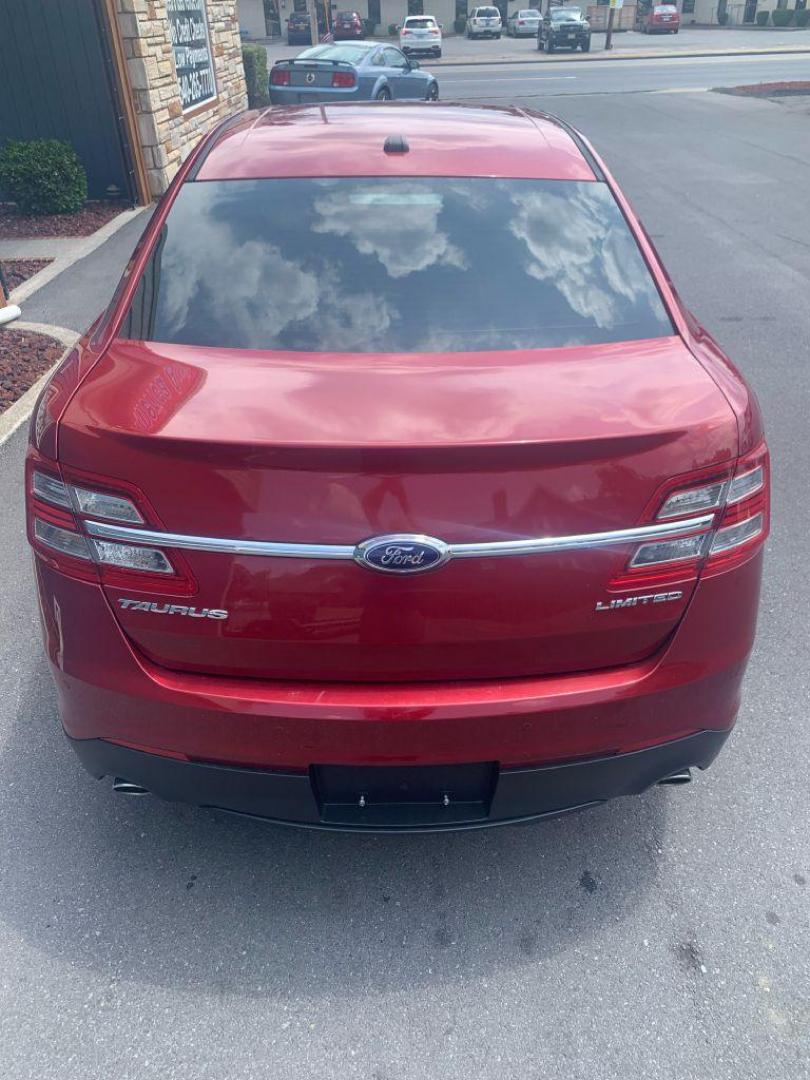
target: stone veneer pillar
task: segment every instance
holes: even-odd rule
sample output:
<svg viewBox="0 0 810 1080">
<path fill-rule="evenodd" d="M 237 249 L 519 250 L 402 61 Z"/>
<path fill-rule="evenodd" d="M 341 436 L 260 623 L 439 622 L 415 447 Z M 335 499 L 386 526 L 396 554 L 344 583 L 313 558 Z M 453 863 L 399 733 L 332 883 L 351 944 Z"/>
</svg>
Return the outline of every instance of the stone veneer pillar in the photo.
<svg viewBox="0 0 810 1080">
<path fill-rule="evenodd" d="M 137 129 L 134 134 L 138 140 L 151 194 L 156 197 L 163 193 L 182 162 L 203 135 L 219 120 L 248 106 L 235 0 L 114 0 L 114 13 L 125 62 Z M 215 87 L 214 97 L 197 104 L 192 90 L 185 109 L 181 93 L 181 76 L 189 97 L 189 78 L 199 97 L 208 94 L 204 44 L 199 41 L 200 21 L 206 19 Z M 191 66 L 178 74 L 176 55 L 181 64 L 188 58 Z M 173 45 L 192 52 L 175 52 Z"/>
</svg>

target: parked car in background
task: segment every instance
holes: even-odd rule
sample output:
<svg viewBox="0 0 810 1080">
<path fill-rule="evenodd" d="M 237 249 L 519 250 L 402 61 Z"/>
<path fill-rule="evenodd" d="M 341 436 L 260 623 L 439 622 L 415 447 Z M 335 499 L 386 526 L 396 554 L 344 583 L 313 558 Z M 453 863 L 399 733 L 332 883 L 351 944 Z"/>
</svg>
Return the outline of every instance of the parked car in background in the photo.
<svg viewBox="0 0 810 1080">
<path fill-rule="evenodd" d="M 466 25 L 466 35 L 467 39 L 489 37 L 500 39 L 502 31 L 502 22 L 499 8 L 492 6 L 474 7 L 469 13 Z"/>
<path fill-rule="evenodd" d="M 563 8 L 552 8 L 541 20 L 538 27 L 537 48 L 552 53 L 559 48 L 575 49 L 579 48 L 583 51 L 590 51 L 591 33 L 590 23 L 579 8 L 571 7 Z"/>
<path fill-rule="evenodd" d="M 675 4 L 666 4 L 654 5 L 648 2 L 639 4 L 636 9 L 634 28 L 638 31 L 649 34 L 656 33 L 678 33 L 680 25 L 680 14 Z"/>
<path fill-rule="evenodd" d="M 507 36 L 519 37 L 526 36 L 536 37 L 541 19 L 540 11 L 534 8 L 514 11 L 507 20 Z"/>
<path fill-rule="evenodd" d="M 438 58 L 442 55 L 442 27 L 433 16 L 408 16 L 399 31 L 399 39 L 400 47 L 406 55 L 431 55 Z"/>
<path fill-rule="evenodd" d="M 334 14 L 333 25 L 333 37 L 335 41 L 346 40 L 361 40 L 366 36 L 362 18 L 359 13 L 352 11 L 339 11 Z"/>
<path fill-rule="evenodd" d="M 541 113 L 507 107 L 322 105 L 236 117 L 201 140 L 161 200 L 106 312 L 64 360 L 41 394 L 31 422 L 26 468 L 26 510 L 43 636 L 63 727 L 85 768 L 121 792 L 159 796 L 312 827 L 397 831 L 466 828 L 537 818 L 688 780 L 691 767 L 709 767 L 733 727 L 754 635 L 769 514 L 769 465 L 759 406 L 740 374 L 684 307 L 638 220 L 591 146 L 567 124 Z M 718 791 L 680 811 L 721 814 L 729 777 Z M 32 758 L 52 750 L 33 729 L 24 735 Z M 749 765 L 735 755 L 740 784 L 751 781 Z M 602 822 L 607 831 L 628 820 L 625 812 Z"/>
<path fill-rule="evenodd" d="M 435 76 L 421 69 L 417 60 L 408 58 L 396 45 L 372 42 L 342 42 L 315 46 L 303 52 L 296 58 L 276 61 L 270 73 L 270 96 L 272 104 L 302 104 L 320 101 L 396 100 L 411 99 L 438 100 L 439 86 Z"/>
<path fill-rule="evenodd" d="M 298 12 L 292 11 L 287 20 L 287 41 L 289 45 L 308 45 L 312 44 L 310 19 L 308 14 L 304 12 Z"/>
</svg>

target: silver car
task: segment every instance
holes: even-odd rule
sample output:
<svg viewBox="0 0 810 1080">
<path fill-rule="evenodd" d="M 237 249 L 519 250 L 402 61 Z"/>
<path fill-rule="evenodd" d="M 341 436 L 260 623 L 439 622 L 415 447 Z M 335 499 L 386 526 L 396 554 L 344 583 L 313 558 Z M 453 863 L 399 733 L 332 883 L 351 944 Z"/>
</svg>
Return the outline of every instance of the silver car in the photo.
<svg viewBox="0 0 810 1080">
<path fill-rule="evenodd" d="M 433 75 L 420 69 L 418 61 L 408 58 L 395 44 L 355 41 L 320 45 L 304 50 L 297 58 L 277 61 L 270 72 L 270 98 L 272 103 L 290 105 L 323 102 L 420 99 L 438 100 L 439 84 Z"/>
<path fill-rule="evenodd" d="M 540 20 L 540 11 L 534 8 L 518 10 L 512 13 L 507 20 L 507 36 L 519 37 L 524 36 L 536 37 Z"/>
</svg>

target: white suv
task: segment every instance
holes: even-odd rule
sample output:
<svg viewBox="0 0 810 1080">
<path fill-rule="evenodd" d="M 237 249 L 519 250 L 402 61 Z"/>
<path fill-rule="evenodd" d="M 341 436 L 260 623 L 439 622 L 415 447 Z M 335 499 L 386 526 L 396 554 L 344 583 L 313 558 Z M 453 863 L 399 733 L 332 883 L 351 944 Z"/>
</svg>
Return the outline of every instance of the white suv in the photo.
<svg viewBox="0 0 810 1080">
<path fill-rule="evenodd" d="M 433 16 L 427 15 L 407 16 L 399 32 L 399 46 L 406 55 L 425 54 L 440 58 L 442 54 L 442 27 Z"/>
<path fill-rule="evenodd" d="M 502 31 L 502 22 L 499 8 L 492 6 L 475 7 L 469 13 L 466 26 L 466 38 L 486 37 L 490 36 L 500 39 Z"/>
</svg>

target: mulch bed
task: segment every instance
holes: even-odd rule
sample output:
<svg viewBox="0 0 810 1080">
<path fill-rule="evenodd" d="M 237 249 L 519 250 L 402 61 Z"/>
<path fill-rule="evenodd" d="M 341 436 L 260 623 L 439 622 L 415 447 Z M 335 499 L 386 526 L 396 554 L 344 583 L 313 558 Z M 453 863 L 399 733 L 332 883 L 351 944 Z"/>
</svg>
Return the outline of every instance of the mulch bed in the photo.
<svg viewBox="0 0 810 1080">
<path fill-rule="evenodd" d="M 0 412 L 13 403 L 56 363 L 64 352 L 64 345 L 44 335 L 5 327 L 0 333 Z"/>
<path fill-rule="evenodd" d="M 10 292 L 52 262 L 52 259 L 4 259 L 0 265 L 2 272 L 2 278 L 7 290 Z"/>
<path fill-rule="evenodd" d="M 810 95 L 810 81 L 782 81 L 778 82 L 745 85 L 729 88 L 718 88 L 718 92 L 736 95 L 770 97 L 789 96 Z"/>
<path fill-rule="evenodd" d="M 118 201 L 108 202 L 88 202 L 79 212 L 72 214 L 48 215 L 31 215 L 21 214 L 13 204 L 0 204 L 0 239 L 44 237 L 76 237 L 90 235 L 124 210 L 129 209 L 131 204 Z"/>
</svg>

